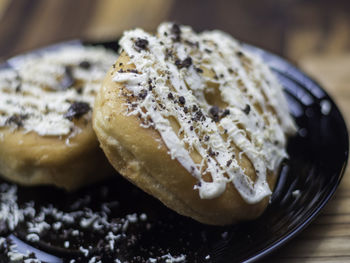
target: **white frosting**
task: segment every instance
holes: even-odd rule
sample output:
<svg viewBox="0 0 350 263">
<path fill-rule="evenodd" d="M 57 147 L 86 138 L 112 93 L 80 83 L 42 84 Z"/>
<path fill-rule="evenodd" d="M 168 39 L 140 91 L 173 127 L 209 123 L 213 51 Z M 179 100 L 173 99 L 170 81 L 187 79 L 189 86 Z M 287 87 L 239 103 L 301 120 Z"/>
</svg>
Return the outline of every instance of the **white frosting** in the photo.
<svg viewBox="0 0 350 263">
<path fill-rule="evenodd" d="M 140 29 L 125 32 L 120 41 L 121 51 L 125 51 L 136 68 L 135 72 L 116 72 L 112 80 L 123 83 L 129 92 L 128 96 L 138 97 L 137 102 L 127 103 L 127 114 L 141 116 L 143 128 L 152 127 L 159 132 L 172 158 L 177 159 L 185 169 L 198 179 L 199 184 L 194 187 L 199 190 L 200 198 L 211 199 L 219 196 L 225 191 L 227 183 L 232 182 L 245 201 L 249 203 L 256 203 L 271 194 L 266 178 L 268 170 L 276 172 L 283 158 L 287 157 L 285 134 L 292 134 L 297 130 L 288 110 L 287 103 L 282 92 L 282 87 L 268 67 L 260 58 L 244 49 L 234 38 L 220 31 L 210 31 L 197 34 L 188 26 L 178 27 L 170 23 L 163 23 L 158 28 L 156 37 Z M 215 84 L 225 106 L 220 112 L 218 117 L 213 116 L 218 108 L 208 104 L 206 94 L 214 91 Z M 252 181 L 238 163 L 243 154 L 249 159 L 256 171 L 256 181 Z M 201 163 L 196 163 L 190 155 L 195 151 L 202 157 Z M 180 129 L 176 132 L 171 125 L 171 120 L 175 120 Z M 205 174 L 212 176 L 210 182 L 203 179 Z M 236 156 L 233 144 L 239 148 L 240 154 Z M 203 70 L 213 72 L 212 76 L 203 74 Z M 259 114 L 256 104 L 264 112 Z"/>
<path fill-rule="evenodd" d="M 66 46 L 59 49 L 46 51 L 39 54 L 32 54 L 23 56 L 10 62 L 14 69 L 0 70 L 0 126 L 18 126 L 15 121 L 8 121 L 11 116 L 20 116 L 21 120 L 21 126 L 25 132 L 33 131 L 43 136 L 57 136 L 73 134 L 76 128 L 73 121 L 69 120 L 65 115 L 73 102 L 83 102 L 88 104 L 92 108 L 95 96 L 106 73 L 118 55 L 101 47 Z M 75 83 L 68 88 L 63 86 L 62 82 L 65 77 L 65 72 L 67 65 L 71 70 L 71 74 Z M 85 60 L 89 63 L 86 67 L 78 65 Z M 91 113 L 82 116 L 88 120 L 91 120 Z"/>
</svg>

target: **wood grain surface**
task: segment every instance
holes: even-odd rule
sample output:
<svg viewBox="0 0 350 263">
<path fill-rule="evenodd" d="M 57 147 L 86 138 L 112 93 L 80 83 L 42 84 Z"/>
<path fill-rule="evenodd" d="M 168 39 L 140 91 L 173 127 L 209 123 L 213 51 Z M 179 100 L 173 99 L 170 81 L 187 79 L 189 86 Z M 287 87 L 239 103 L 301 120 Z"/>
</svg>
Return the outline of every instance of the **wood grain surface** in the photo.
<svg viewBox="0 0 350 263">
<path fill-rule="evenodd" d="M 161 21 L 165 19 L 173 20 L 192 25 L 199 30 L 217 28 L 230 32 L 237 38 L 273 51 L 291 60 L 315 78 L 331 95 L 339 106 L 348 124 L 350 121 L 350 2 L 346 0 L 327 1 L 323 0 L 287 0 L 283 1 L 273 0 L 256 1 L 194 0 L 181 1 L 159 0 L 103 0 L 99 1 L 89 0 L 62 0 L 58 1 L 34 0 L 0 0 L 0 58 L 5 58 L 14 54 L 59 41 L 75 38 L 83 38 L 97 41 L 117 38 L 123 30 L 137 26 L 152 30 Z M 304 231 L 285 246 L 266 258 L 262 262 L 350 262 L 350 172 L 348 168 L 338 190 L 317 219 Z"/>
</svg>

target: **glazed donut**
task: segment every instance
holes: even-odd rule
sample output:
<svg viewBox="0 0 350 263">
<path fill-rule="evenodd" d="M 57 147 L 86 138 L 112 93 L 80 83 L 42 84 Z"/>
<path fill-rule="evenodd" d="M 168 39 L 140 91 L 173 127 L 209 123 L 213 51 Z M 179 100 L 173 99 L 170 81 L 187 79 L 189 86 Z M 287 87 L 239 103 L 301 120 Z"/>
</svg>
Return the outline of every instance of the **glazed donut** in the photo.
<svg viewBox="0 0 350 263">
<path fill-rule="evenodd" d="M 74 189 L 104 177 L 109 169 L 109 164 L 100 148 L 91 124 L 92 108 L 96 93 L 106 72 L 117 58 L 117 54 L 100 47 L 85 47 L 81 45 L 70 44 L 61 46 L 52 49 L 20 56 L 9 60 L 10 67 L 0 69 L 0 174 L 7 179 L 25 185 L 53 185 L 70 190 Z"/>
<path fill-rule="evenodd" d="M 149 34 L 141 29 L 126 31 L 120 41 L 121 53 L 118 59 L 106 77 L 96 98 L 93 115 L 93 126 L 103 150 L 113 166 L 125 177 L 140 188 L 162 201 L 165 205 L 181 214 L 207 224 L 222 225 L 257 218 L 265 209 L 275 185 L 281 161 L 287 157 L 286 148 L 287 136 L 296 132 L 296 127 L 289 113 L 287 103 L 278 80 L 258 56 L 250 53 L 232 37 L 220 31 L 209 31 L 196 34 L 190 27 L 169 23 L 163 23 L 158 28 L 156 35 Z"/>
</svg>

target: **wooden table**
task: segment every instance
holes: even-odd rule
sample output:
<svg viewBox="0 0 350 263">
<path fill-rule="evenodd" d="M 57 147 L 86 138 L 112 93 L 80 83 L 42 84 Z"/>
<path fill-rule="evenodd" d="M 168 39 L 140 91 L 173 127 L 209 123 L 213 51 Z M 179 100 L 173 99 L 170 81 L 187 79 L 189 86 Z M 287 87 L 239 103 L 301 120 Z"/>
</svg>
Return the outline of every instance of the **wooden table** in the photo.
<svg viewBox="0 0 350 263">
<path fill-rule="evenodd" d="M 197 29 L 216 28 L 224 29 L 240 39 L 267 48 L 292 60 L 321 83 L 337 102 L 347 122 L 350 123 L 350 6 L 347 0 L 325 1 L 293 1 L 279 1 L 275 0 L 257 1 L 193 0 L 173 2 L 169 0 L 105 0 L 101 1 L 87 0 L 64 0 L 56 1 L 34 0 L 30 1 L 18 0 L 0 0 L 0 59 L 13 54 L 58 41 L 75 38 L 84 38 L 98 40 L 114 39 L 125 29 L 140 26 L 151 30 L 161 21 L 168 18 L 192 25 Z M 350 170 L 348 169 L 340 186 L 335 195 L 315 221 L 303 232 L 285 246 L 264 260 L 264 262 L 350 262 Z"/>
</svg>

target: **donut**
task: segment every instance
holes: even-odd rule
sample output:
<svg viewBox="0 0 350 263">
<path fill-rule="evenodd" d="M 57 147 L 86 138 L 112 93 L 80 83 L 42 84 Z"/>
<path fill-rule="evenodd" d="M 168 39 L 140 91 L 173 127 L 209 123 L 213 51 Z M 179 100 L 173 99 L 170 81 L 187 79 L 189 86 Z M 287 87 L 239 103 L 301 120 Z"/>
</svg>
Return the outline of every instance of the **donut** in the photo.
<svg viewBox="0 0 350 263">
<path fill-rule="evenodd" d="M 155 36 L 141 29 L 126 31 L 120 40 L 120 56 L 108 73 L 96 98 L 93 115 L 93 127 L 103 150 L 110 162 L 119 173 L 140 188 L 157 198 L 167 206 L 179 213 L 203 223 L 215 225 L 226 225 L 245 220 L 255 219 L 265 210 L 275 185 L 282 160 L 288 157 L 286 150 L 288 136 L 293 135 L 297 128 L 289 112 L 287 102 L 277 78 L 259 56 L 250 52 L 231 36 L 218 30 L 195 33 L 190 27 L 167 22 L 160 25 Z"/>
<path fill-rule="evenodd" d="M 79 187 L 105 177 L 111 169 L 99 145 L 91 123 L 93 103 L 97 92 L 106 73 L 117 57 L 116 53 L 100 47 L 91 47 L 74 44 L 64 44 L 44 51 L 30 53 L 10 59 L 5 67 L 0 70 L 0 173 L 5 179 L 25 185 L 52 185 L 69 190 L 73 190 Z"/>
</svg>

